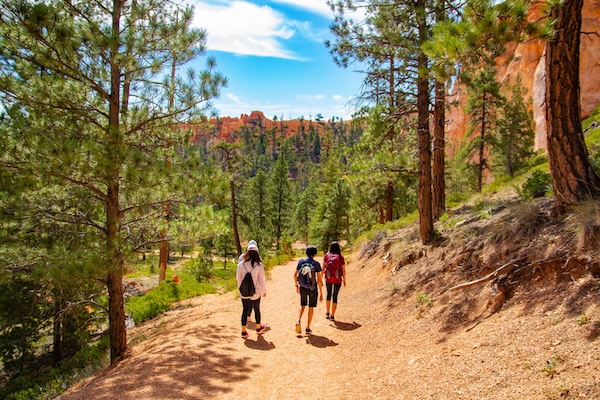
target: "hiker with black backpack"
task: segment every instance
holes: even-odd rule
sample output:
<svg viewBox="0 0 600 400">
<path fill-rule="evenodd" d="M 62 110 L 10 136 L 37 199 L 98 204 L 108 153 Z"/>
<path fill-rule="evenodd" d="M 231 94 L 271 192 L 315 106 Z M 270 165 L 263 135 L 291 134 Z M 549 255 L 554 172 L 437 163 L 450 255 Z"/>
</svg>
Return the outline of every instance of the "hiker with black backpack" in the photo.
<svg viewBox="0 0 600 400">
<path fill-rule="evenodd" d="M 247 251 L 246 251 L 239 256 L 238 260 L 238 264 L 241 262 L 243 262 L 247 254 Z M 252 310 L 251 307 L 248 311 L 247 320 L 247 322 L 252 322 L 251 318 L 251 314 Z M 251 240 L 248 242 L 248 246 L 256 246 L 257 244 L 255 240 Z"/>
<path fill-rule="evenodd" d="M 243 306 L 243 310 L 241 318 L 242 330 L 242 338 L 246 339 L 249 335 L 246 327 L 248 316 L 253 308 L 256 321 L 257 330 L 257 334 L 261 334 L 266 330 L 266 325 L 261 324 L 260 299 L 266 295 L 266 284 L 265 269 L 259 254 L 256 242 L 250 240 L 243 261 L 239 262 L 236 273 L 237 282 Z"/>
<path fill-rule="evenodd" d="M 338 242 L 335 241 L 330 244 L 329 252 L 324 255 L 324 262 L 325 280 L 327 293 L 326 300 L 326 318 L 332 321 L 335 321 L 335 314 L 337 307 L 339 292 L 343 282 L 344 288 L 346 285 L 346 277 L 345 262 L 344 258 L 341 254 L 341 250 Z"/>
<path fill-rule="evenodd" d="M 299 259 L 294 275 L 294 281 L 297 293 L 300 293 L 300 305 L 298 321 L 295 329 L 297 334 L 301 334 L 301 319 L 306 306 L 308 305 L 308 318 L 305 333 L 309 334 L 313 333 L 310 327 L 313 318 L 314 310 L 317 304 L 317 297 L 321 302 L 323 301 L 322 286 L 322 269 L 320 263 L 313 258 L 317 253 L 317 247 L 309 245 L 306 249 L 307 258 Z"/>
</svg>

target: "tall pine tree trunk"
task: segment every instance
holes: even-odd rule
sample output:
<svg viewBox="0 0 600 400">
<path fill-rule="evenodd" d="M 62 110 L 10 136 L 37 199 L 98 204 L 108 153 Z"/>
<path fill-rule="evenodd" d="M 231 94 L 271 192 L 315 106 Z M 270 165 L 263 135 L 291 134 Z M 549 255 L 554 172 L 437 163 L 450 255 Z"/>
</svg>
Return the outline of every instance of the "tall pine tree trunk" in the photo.
<svg viewBox="0 0 600 400">
<path fill-rule="evenodd" d="M 433 218 L 437 220 L 445 212 L 445 84 L 436 80 L 435 85 L 434 131 L 433 148 L 433 161 L 432 178 L 433 182 L 432 191 L 432 200 Z"/>
<path fill-rule="evenodd" d="M 445 212 L 445 109 L 446 105 L 445 98 L 445 83 L 436 80 L 434 90 L 435 99 L 434 116 L 433 162 L 432 175 L 433 184 L 432 187 L 432 211 L 434 220 L 436 220 Z M 445 0 L 436 0 L 436 22 L 441 23 L 446 19 L 445 4 Z"/>
<path fill-rule="evenodd" d="M 514 175 L 514 169 L 513 164 L 514 166 L 513 157 L 513 135 L 514 134 L 510 133 L 508 139 L 507 145 L 507 149 L 506 166 L 508 175 L 512 178 Z"/>
<path fill-rule="evenodd" d="M 577 204 L 586 198 L 600 195 L 600 180 L 592 169 L 582 133 L 579 78 L 579 58 L 583 0 L 564 0 L 561 4 L 552 7 L 550 19 L 556 21 L 554 38 L 547 43 L 545 59 L 547 146 L 553 189 L 558 208 L 562 211 L 567 206 Z"/>
<path fill-rule="evenodd" d="M 159 254 L 159 282 L 166 280 L 166 270 L 169 257 L 169 248 L 168 233 L 166 229 L 160 232 L 161 239 Z M 173 113 L 175 96 L 175 84 L 176 74 L 177 58 L 174 52 L 172 52 L 173 61 L 171 65 L 171 75 L 169 95 L 169 111 Z M 167 222 L 170 220 L 170 202 L 166 200 L 163 204 L 163 216 Z M 168 155 L 165 159 L 165 165 L 167 169 L 171 167 L 171 161 Z"/>
<path fill-rule="evenodd" d="M 63 335 L 62 312 L 65 306 L 64 298 L 62 295 L 62 291 L 56 291 L 54 295 L 54 310 L 53 333 L 53 362 L 56 367 L 61 362 L 63 358 Z"/>
<path fill-rule="evenodd" d="M 420 234 L 422 243 L 427 244 L 433 241 L 434 236 L 433 225 L 432 202 L 431 154 L 431 142 L 429 122 L 429 104 L 428 59 L 421 49 L 421 45 L 428 39 L 428 33 L 425 8 L 423 0 L 418 0 L 416 5 L 419 34 L 419 52 L 417 60 L 418 66 L 417 91 L 417 108 L 418 120 L 417 124 L 418 136 L 418 163 L 419 167 L 418 184 L 418 202 Z"/>
<path fill-rule="evenodd" d="M 386 221 L 390 222 L 393 218 L 393 207 L 394 189 L 393 182 L 389 181 L 388 182 L 386 188 Z"/>
<path fill-rule="evenodd" d="M 106 283 L 109 297 L 109 320 L 111 363 L 123 358 L 127 349 L 126 331 L 122 282 L 122 270 L 124 261 L 120 246 L 119 233 L 120 222 L 122 218 L 119 207 L 119 174 L 122 156 L 122 139 L 120 129 L 120 93 L 121 71 L 119 67 L 118 49 L 122 0 L 113 0 L 112 28 L 113 42 L 110 49 L 111 87 L 109 106 L 108 143 L 107 147 L 108 161 L 106 175 L 107 181 L 106 214 L 107 221 L 106 225 L 107 257 L 106 261 L 108 270 Z"/>
<path fill-rule="evenodd" d="M 479 159 L 477 179 L 477 191 L 480 192 L 482 191 L 483 179 L 483 172 L 485 164 L 485 146 L 486 124 L 487 107 L 486 101 L 487 99 L 485 90 L 483 93 L 482 110 L 481 126 L 480 135 L 481 142 L 479 145 Z"/>
</svg>

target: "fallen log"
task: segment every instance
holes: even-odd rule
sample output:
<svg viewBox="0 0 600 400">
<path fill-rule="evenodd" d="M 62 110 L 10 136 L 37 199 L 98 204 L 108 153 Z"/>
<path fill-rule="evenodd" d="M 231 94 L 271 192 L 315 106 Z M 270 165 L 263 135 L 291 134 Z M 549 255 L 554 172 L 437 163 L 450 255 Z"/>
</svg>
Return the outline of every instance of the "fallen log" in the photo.
<svg viewBox="0 0 600 400">
<path fill-rule="evenodd" d="M 518 258 L 510 261 L 504 264 L 489 274 L 479 279 L 457 285 L 448 289 L 450 291 L 461 289 L 478 285 L 486 282 L 496 278 L 502 273 L 507 273 L 511 272 L 514 268 L 518 267 L 518 263 L 522 262 L 526 258 Z"/>
</svg>

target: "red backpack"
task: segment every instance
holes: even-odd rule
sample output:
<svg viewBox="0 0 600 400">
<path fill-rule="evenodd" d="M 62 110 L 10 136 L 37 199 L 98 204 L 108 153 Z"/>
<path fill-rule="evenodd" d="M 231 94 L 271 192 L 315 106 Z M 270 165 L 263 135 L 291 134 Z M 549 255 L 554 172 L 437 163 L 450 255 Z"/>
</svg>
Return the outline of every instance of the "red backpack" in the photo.
<svg viewBox="0 0 600 400">
<path fill-rule="evenodd" d="M 325 277 L 327 283 L 337 284 L 342 282 L 342 267 L 341 256 L 333 253 L 329 253 L 325 256 L 327 257 L 325 268 Z"/>
</svg>

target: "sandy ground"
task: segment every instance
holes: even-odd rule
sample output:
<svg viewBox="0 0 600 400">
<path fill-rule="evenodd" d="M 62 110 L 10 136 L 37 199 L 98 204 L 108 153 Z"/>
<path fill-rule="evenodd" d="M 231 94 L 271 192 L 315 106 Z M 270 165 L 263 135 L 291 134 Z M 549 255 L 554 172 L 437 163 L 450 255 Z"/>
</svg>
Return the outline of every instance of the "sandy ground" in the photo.
<svg viewBox="0 0 600 400">
<path fill-rule="evenodd" d="M 257 335 L 250 323 L 250 338 L 245 340 L 240 337 L 241 302 L 235 293 L 203 296 L 186 302 L 190 307 L 174 310 L 129 332 L 131 354 L 126 360 L 69 390 L 61 400 L 146 399 L 435 399 L 555 399 L 561 398 L 600 399 L 600 349 L 598 331 L 575 324 L 575 316 L 562 313 L 559 298 L 553 306 L 544 303 L 523 305 L 515 299 L 515 304 L 475 325 L 468 323 L 449 324 L 436 310 L 461 307 L 463 300 L 450 298 L 437 299 L 433 308 L 417 306 L 413 294 L 398 295 L 402 282 L 379 263 L 350 262 L 348 266 L 348 287 L 342 288 L 335 323 L 326 320 L 324 302 L 317 306 L 310 336 L 297 336 L 294 331 L 299 301 L 293 285 L 295 261 L 271 270 L 267 295 L 261 302 L 263 321 L 270 328 L 262 335 Z M 594 327 L 600 319 L 599 306 L 593 305 L 585 309 Z M 579 285 L 589 285 L 595 282 L 587 280 Z M 303 331 L 306 323 L 306 312 L 303 318 Z"/>
</svg>

